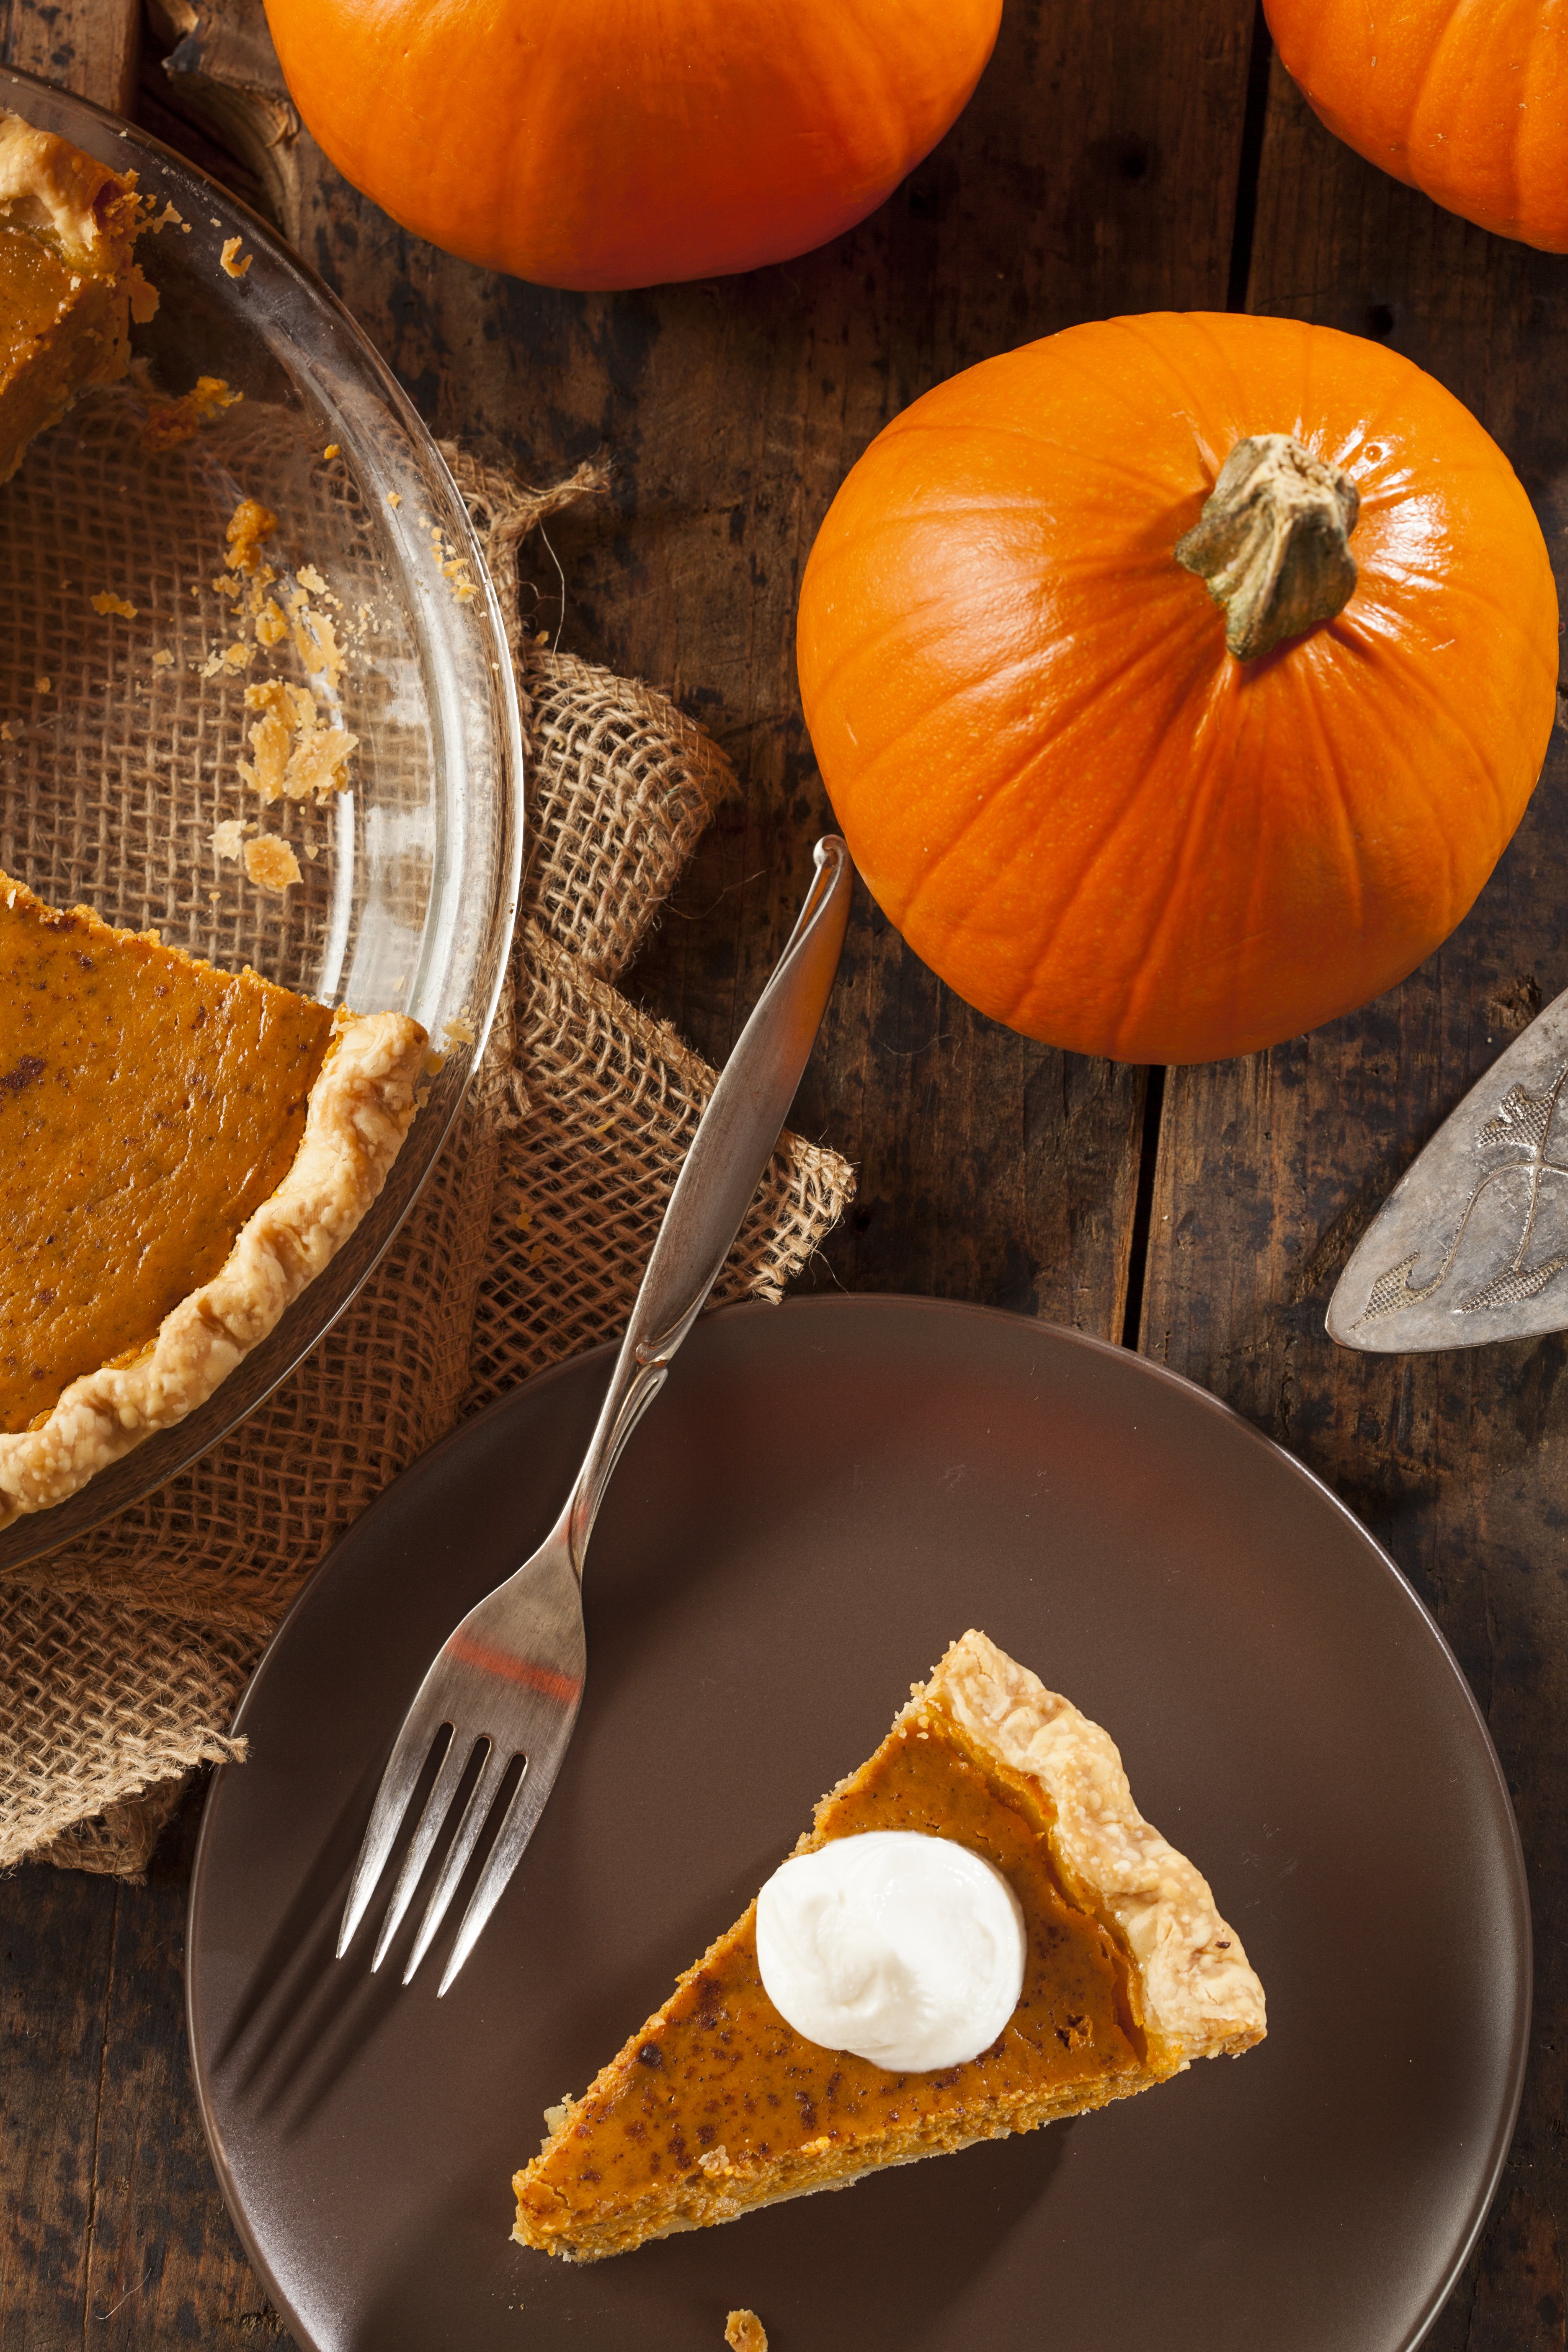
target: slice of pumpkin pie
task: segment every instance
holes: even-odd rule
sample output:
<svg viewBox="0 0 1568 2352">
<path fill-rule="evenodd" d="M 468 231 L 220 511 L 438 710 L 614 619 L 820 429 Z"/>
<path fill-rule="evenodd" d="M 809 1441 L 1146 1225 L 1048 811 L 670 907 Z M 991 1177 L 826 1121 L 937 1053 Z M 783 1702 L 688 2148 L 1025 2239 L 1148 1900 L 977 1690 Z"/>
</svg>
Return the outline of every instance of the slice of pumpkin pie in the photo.
<svg viewBox="0 0 1568 2352">
<path fill-rule="evenodd" d="M 14 113 L 0 109 L 0 483 L 15 471 L 30 439 L 59 418 L 78 389 L 118 380 L 129 366 L 129 323 L 152 317 L 158 300 L 132 259 L 132 246 L 146 216 L 132 173 L 119 174 L 55 134 L 37 129 Z"/>
<path fill-rule="evenodd" d="M 85 907 L 58 912 L 0 874 L 0 1524 L 58 1503 L 152 1433 L 177 1423 L 205 1400 L 343 1244 L 376 1197 L 414 1116 L 426 1033 L 405 1015 L 339 1013 L 254 974 L 226 975 L 146 935 L 112 929 Z"/>
<path fill-rule="evenodd" d="M 623 2252 L 669 2232 L 728 2221 L 773 2200 L 849 2184 L 871 2171 L 1026 2130 L 1151 2088 L 1201 2057 L 1242 2053 L 1265 2035 L 1264 1991 L 1199 1872 L 1139 1814 L 1113 1741 L 979 1632 L 955 1642 L 870 1759 L 822 1800 L 810 1832 L 739 1922 L 717 1940 L 585 2092 L 548 2113 L 549 2137 L 515 2182 L 521 2242 L 579 2262 Z"/>
</svg>

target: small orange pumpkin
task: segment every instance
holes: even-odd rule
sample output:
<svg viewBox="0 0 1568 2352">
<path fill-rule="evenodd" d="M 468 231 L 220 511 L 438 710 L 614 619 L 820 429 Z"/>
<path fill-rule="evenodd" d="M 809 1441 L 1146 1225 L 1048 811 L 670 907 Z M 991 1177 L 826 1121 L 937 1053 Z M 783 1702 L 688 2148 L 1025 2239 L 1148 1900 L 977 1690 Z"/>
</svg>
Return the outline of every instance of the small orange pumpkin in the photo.
<svg viewBox="0 0 1568 2352">
<path fill-rule="evenodd" d="M 1199 1062 L 1267 1045 L 1354 1007 L 1400 980 L 1458 924 L 1518 825 L 1556 715 L 1557 605 L 1545 543 L 1510 464 L 1469 413 L 1431 378 L 1387 348 L 1298 320 L 1169 313 L 1081 325 L 971 369 L 920 398 L 876 439 L 842 485 L 811 551 L 799 605 L 798 661 L 806 719 L 835 810 L 868 887 L 911 946 L 963 998 L 1027 1035 L 1131 1062 Z"/>
<path fill-rule="evenodd" d="M 267 0 L 267 14 L 289 89 L 309 128 L 343 174 L 405 226 L 456 255 L 544 284 L 580 289 L 627 288 L 749 269 L 815 248 L 869 214 L 945 132 L 968 100 L 994 45 L 1002 0 Z"/>
<path fill-rule="evenodd" d="M 1440 0 L 1266 0 L 1266 17 L 1282 61 L 1329 129 L 1361 154 L 1455 213 L 1490 230 L 1554 252 L 1568 250 L 1568 15 L 1557 0 L 1490 0 L 1468 9 Z"/>
</svg>

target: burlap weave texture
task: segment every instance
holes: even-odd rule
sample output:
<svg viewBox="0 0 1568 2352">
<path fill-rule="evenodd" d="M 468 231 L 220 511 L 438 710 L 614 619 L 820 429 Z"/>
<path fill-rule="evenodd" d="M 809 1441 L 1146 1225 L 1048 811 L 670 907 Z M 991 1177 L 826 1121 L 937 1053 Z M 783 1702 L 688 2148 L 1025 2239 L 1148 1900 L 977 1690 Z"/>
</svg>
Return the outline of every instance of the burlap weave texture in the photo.
<svg viewBox="0 0 1568 2352">
<path fill-rule="evenodd" d="M 489 546 L 523 690 L 530 756 L 525 882 L 508 992 L 490 1051 L 451 1141 L 390 1252 L 335 1328 L 257 1413 L 187 1471 L 98 1529 L 0 1582 L 0 1865 L 30 1854 L 71 1866 L 135 1874 L 184 1771 L 233 1752 L 226 1726 L 260 1648 L 307 1574 L 382 1486 L 464 1416 L 531 1372 L 612 1334 L 623 1319 L 713 1075 L 668 1028 L 637 1010 L 614 986 L 734 776 L 720 749 L 658 693 L 523 639 L 518 622 L 517 547 L 542 511 L 603 485 L 592 468 L 542 497 L 519 492 L 504 476 L 448 452 Z M 715 1295 L 776 1297 L 840 1213 L 853 1188 L 847 1167 L 830 1150 L 784 1137 Z M 54 788 L 43 765 L 0 778 L 0 840 L 47 843 L 50 869 L 80 872 L 88 824 L 91 863 L 112 854 L 88 749 Z M 141 859 L 164 874 L 206 835 L 213 764 L 198 761 L 185 797 L 163 768 L 142 786 L 121 758 L 115 785 Z M 24 667 L 48 656 L 29 643 Z"/>
</svg>

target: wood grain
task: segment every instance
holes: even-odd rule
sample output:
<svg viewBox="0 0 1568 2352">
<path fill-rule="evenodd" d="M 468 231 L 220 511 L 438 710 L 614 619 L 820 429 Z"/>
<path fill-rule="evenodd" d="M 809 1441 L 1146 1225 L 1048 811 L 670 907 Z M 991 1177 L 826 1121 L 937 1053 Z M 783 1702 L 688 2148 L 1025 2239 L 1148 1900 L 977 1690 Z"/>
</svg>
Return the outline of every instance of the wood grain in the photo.
<svg viewBox="0 0 1568 2352">
<path fill-rule="evenodd" d="M 60 2352 L 87 2344 L 105 2352 L 192 2345 L 205 2351 L 288 2344 L 247 2265 L 217 2189 L 193 2094 L 184 2040 L 183 1968 L 184 1910 L 202 1791 L 196 1790 L 165 1836 L 142 1887 L 28 1865 L 0 1882 L 0 2179 L 5 2190 L 5 2227 L 0 2231 L 0 2352 Z"/>
<path fill-rule="evenodd" d="M 288 2340 L 248 2266 L 218 2192 L 192 2086 L 184 2029 L 184 1952 L 186 1901 L 200 1809 L 199 1792 L 184 1803 L 151 1864 L 145 1886 L 120 1889 L 115 1902 L 102 2083 L 97 2117 L 92 2219 L 86 2285 L 87 2342 L 98 2352 L 140 2352 L 140 2347 L 247 2346 L 264 2352 Z"/>
<path fill-rule="evenodd" d="M 101 1883 L 70 1890 L 62 1900 L 41 1870 L 0 1880 L 0 2178 L 4 2183 L 4 2226 L 0 2228 L 0 2352 L 38 2352 L 82 2341 L 97 2165 L 97 2118 L 106 2057 L 107 2016 L 111 1981 L 115 1889 Z"/>
<path fill-rule="evenodd" d="M 142 21 L 138 0 L 77 0 L 75 5 L 48 5 L 48 0 L 0 0 L 0 57 L 7 63 L 60 85 L 122 116 L 132 114 L 137 81 Z"/>
<path fill-rule="evenodd" d="M 1562 2155 L 1565 2058 L 1557 2032 L 1568 1991 L 1558 1916 L 1568 1804 L 1568 1346 L 1563 1338 L 1413 1359 L 1369 1357 L 1333 1347 L 1321 1318 L 1347 1251 L 1415 1152 L 1538 1006 L 1568 985 L 1568 921 L 1560 844 L 1568 805 L 1568 759 L 1559 732 L 1525 822 L 1472 914 L 1452 940 L 1405 983 L 1359 1013 L 1250 1060 L 1170 1074 L 1152 1222 L 1142 1345 L 1217 1392 L 1306 1461 L 1371 1525 L 1438 1617 L 1486 1713 L 1515 1798 L 1537 1905 L 1537 2033 L 1525 2105 L 1505 2185 L 1479 2252 L 1430 2340 L 1440 2351 L 1494 2352 L 1564 2341 L 1559 2218 L 1568 2191 Z M 1252 250 L 1248 306 L 1384 339 L 1443 381 L 1480 416 L 1512 460 L 1539 510 L 1563 592 L 1568 494 L 1568 415 L 1560 397 L 1561 353 L 1568 329 L 1568 263 L 1488 236 L 1386 178 L 1329 137 L 1276 64 L 1271 80 Z"/>
</svg>

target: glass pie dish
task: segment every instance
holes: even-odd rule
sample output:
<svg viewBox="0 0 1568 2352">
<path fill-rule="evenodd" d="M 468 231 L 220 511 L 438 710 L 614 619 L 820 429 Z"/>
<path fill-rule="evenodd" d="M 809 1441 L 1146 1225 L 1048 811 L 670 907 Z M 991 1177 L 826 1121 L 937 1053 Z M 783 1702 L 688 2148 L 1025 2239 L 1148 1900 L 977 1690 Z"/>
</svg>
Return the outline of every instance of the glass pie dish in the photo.
<svg viewBox="0 0 1568 2352">
<path fill-rule="evenodd" d="M 0 867 L 55 906 L 80 904 L 234 971 L 246 965 L 307 995 L 359 1012 L 402 1011 L 423 1024 L 442 1058 L 378 1201 L 327 1267 L 203 1407 L 136 1448 L 68 1500 L 0 1530 L 0 1574 L 83 1533 L 171 1477 L 251 1412 L 320 1339 L 377 1264 L 433 1168 L 480 1056 L 500 997 L 515 910 L 522 838 L 522 751 L 516 691 L 501 617 L 470 520 L 440 452 L 398 385 L 346 311 L 248 209 L 169 150 L 87 102 L 10 69 L 0 71 L 0 104 L 137 179 L 155 208 L 137 256 L 161 299 L 155 318 L 134 330 L 131 380 L 82 394 L 0 493 Z M 310 689 L 324 724 L 355 737 L 340 791 L 268 803 L 255 788 L 257 687 L 271 678 Z M 269 593 L 289 626 L 260 644 L 244 574 L 226 565 L 226 526 L 247 498 L 278 518 L 263 553 L 279 575 Z M 271 836 L 289 847 L 299 876 L 283 888 L 254 846 Z M 221 384 L 195 412 L 173 407 L 205 377 Z"/>
</svg>

